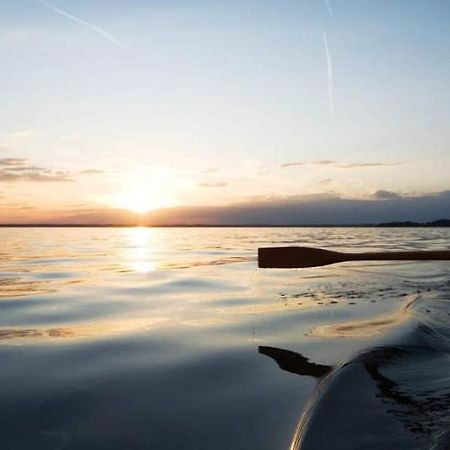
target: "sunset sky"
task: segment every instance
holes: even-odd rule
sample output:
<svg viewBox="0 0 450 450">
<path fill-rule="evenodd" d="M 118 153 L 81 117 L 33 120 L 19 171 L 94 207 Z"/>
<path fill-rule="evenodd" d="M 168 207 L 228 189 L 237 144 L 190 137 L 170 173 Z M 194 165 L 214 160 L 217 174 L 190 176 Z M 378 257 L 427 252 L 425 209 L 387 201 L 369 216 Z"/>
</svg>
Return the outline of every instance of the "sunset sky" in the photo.
<svg viewBox="0 0 450 450">
<path fill-rule="evenodd" d="M 447 0 L 330 0 L 242 1 L 63 0 L 0 0 L 0 223 L 349 223 L 373 222 L 389 220 L 432 220 L 450 216 L 450 129 L 448 125 L 450 100 L 450 8 Z"/>
</svg>

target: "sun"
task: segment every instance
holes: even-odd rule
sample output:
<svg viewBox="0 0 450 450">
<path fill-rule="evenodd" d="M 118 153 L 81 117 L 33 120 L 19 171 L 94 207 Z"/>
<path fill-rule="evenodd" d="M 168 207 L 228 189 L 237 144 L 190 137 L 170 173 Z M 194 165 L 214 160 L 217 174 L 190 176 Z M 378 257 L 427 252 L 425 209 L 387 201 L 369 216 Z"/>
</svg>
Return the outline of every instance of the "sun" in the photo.
<svg viewBox="0 0 450 450">
<path fill-rule="evenodd" d="M 154 199 L 141 193 L 136 193 L 138 194 L 133 194 L 128 197 L 124 203 L 124 206 L 130 211 L 142 214 L 158 208 L 164 206 L 162 205 L 160 206 Z"/>
<path fill-rule="evenodd" d="M 121 174 L 115 177 L 114 181 L 115 189 L 101 197 L 102 202 L 111 207 L 129 211 L 136 214 L 142 215 L 157 210 L 180 206 L 179 199 L 177 194 L 179 185 L 179 177 L 171 168 L 157 166 L 143 168 L 134 171 Z"/>
<path fill-rule="evenodd" d="M 158 189 L 146 187 L 134 187 L 130 189 L 126 189 L 118 193 L 114 197 L 113 202 L 116 206 L 138 214 L 144 214 L 155 210 L 167 208 L 176 205 L 172 197 Z"/>
</svg>

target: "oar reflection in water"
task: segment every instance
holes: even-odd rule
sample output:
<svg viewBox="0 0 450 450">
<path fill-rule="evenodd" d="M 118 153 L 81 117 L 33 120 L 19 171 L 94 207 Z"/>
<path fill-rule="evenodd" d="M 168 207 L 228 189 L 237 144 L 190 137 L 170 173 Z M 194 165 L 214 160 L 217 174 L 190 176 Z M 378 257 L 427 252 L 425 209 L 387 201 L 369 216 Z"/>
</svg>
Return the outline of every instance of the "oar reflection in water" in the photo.
<svg viewBox="0 0 450 450">
<path fill-rule="evenodd" d="M 310 376 L 319 379 L 331 372 L 332 368 L 331 366 L 316 364 L 312 362 L 309 362 L 309 359 L 300 354 L 287 350 L 266 346 L 259 346 L 258 349 L 259 353 L 270 357 L 275 360 L 281 369 L 289 372 L 303 376 Z"/>
</svg>

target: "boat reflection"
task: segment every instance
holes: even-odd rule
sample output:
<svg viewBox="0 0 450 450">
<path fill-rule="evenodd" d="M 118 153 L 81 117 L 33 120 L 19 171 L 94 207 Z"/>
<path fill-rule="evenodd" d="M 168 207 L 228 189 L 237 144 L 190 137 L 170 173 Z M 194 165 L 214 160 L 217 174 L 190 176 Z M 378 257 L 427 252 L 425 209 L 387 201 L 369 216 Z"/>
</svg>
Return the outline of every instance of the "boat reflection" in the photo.
<svg viewBox="0 0 450 450">
<path fill-rule="evenodd" d="M 448 390 L 448 383 L 443 362 L 443 355 L 430 347 L 400 346 L 387 346 L 368 349 L 334 370 L 332 366 L 313 363 L 301 354 L 275 347 L 259 346 L 258 352 L 275 360 L 281 369 L 301 376 L 311 376 L 318 380 L 315 392 L 303 414 L 293 439 L 290 450 L 299 450 L 365 448 L 382 449 L 405 445 L 400 448 L 420 448 L 447 449 L 450 442 L 448 430 L 448 409 L 450 405 L 448 395 L 438 395 L 442 390 L 443 384 Z M 438 382 L 425 385 L 423 390 L 411 389 L 414 385 L 424 380 L 429 369 L 439 374 Z M 383 433 L 378 431 L 383 423 Z M 430 332 L 422 328 L 419 332 Z M 331 441 L 328 436 L 335 436 Z M 370 440 L 370 446 L 365 446 Z"/>
</svg>

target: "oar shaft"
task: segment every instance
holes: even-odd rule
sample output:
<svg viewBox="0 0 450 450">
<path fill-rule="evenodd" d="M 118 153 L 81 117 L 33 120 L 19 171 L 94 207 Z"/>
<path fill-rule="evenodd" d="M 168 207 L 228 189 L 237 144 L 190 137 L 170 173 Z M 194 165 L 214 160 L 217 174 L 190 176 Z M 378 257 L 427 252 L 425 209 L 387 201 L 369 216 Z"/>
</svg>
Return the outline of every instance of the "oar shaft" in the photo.
<svg viewBox="0 0 450 450">
<path fill-rule="evenodd" d="M 450 250 L 422 251 L 398 251 L 351 253 L 338 252 L 315 248 L 305 247 L 269 247 L 258 249 L 258 266 L 261 268 L 302 268 L 322 266 L 341 262 L 352 261 L 386 261 L 405 260 L 416 261 L 433 260 L 437 261 L 442 260 L 450 260 Z"/>
<path fill-rule="evenodd" d="M 378 252 L 354 253 L 341 253 L 342 257 L 342 260 L 354 261 L 369 260 L 450 260 L 450 251 L 442 250 L 436 251 L 400 251 Z"/>
</svg>

